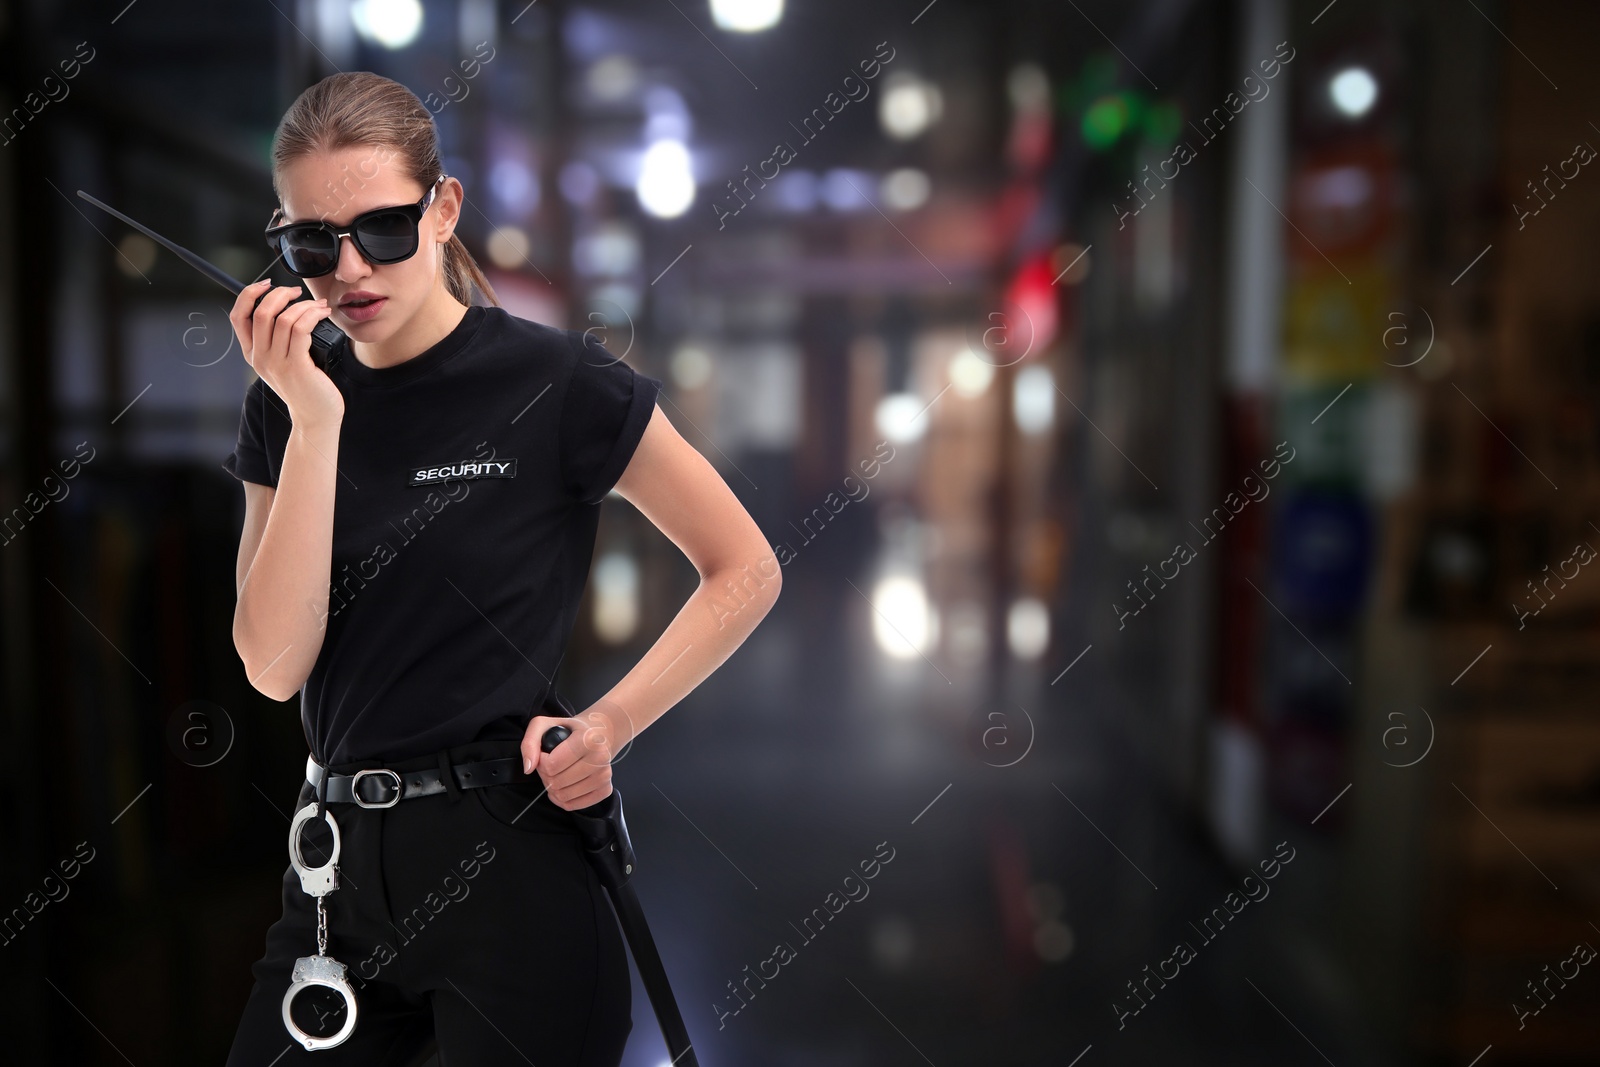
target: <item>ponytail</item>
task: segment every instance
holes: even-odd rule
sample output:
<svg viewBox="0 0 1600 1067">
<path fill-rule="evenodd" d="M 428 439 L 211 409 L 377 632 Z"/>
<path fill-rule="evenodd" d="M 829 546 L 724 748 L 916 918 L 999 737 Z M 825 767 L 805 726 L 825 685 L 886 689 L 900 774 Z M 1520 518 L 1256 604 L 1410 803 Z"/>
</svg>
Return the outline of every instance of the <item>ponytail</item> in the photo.
<svg viewBox="0 0 1600 1067">
<path fill-rule="evenodd" d="M 472 291 L 475 287 L 492 306 L 502 306 L 483 272 L 459 237 L 453 233 L 445 248 L 443 259 L 444 284 L 451 294 L 463 304 L 472 305 Z"/>
</svg>

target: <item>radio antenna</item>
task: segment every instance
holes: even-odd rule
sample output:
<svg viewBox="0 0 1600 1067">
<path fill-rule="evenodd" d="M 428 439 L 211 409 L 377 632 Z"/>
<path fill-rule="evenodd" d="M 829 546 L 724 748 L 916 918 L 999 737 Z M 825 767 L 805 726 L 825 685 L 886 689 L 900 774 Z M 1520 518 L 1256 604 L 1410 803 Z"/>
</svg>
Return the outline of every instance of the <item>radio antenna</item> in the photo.
<svg viewBox="0 0 1600 1067">
<path fill-rule="evenodd" d="M 233 293 L 238 295 L 245 285 L 198 255 L 180 246 L 117 210 L 79 189 L 76 195 L 116 217 L 167 248 L 186 262 Z"/>
</svg>

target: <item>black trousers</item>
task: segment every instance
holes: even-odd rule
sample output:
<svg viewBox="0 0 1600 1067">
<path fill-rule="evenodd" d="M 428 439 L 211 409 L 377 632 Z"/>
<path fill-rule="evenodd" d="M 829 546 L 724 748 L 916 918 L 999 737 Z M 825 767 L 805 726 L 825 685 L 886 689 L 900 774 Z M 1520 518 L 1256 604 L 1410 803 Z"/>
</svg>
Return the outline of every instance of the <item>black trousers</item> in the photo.
<svg viewBox="0 0 1600 1067">
<path fill-rule="evenodd" d="M 528 1062 L 544 1067 L 617 1067 L 631 1029 L 631 981 L 624 942 L 606 894 L 582 852 L 571 815 L 544 796 L 536 775 L 525 781 L 406 799 L 389 808 L 366 809 L 352 803 L 328 803 L 340 830 L 339 887 L 327 896 L 328 955 L 345 964 L 358 1006 L 354 1032 L 340 1045 L 309 1052 L 289 1035 L 280 1008 L 296 958 L 317 954 L 317 907 L 285 857 L 281 917 L 267 929 L 265 953 L 251 968 L 255 978 L 226 1063 L 228 1067 L 279 1067 L 306 1062 L 334 1067 L 421 1065 L 436 1047 L 442 1067 L 481 1067 Z M 345 1023 L 343 999 L 331 990 L 313 986 L 298 993 L 291 1008 L 297 1025 L 312 1036 L 332 1035 Z M 325 822 L 311 821 L 302 830 L 302 854 L 308 866 L 321 866 L 331 853 L 332 832 Z M 515 742 L 480 742 L 448 749 L 451 762 L 519 754 Z M 402 772 L 438 765 L 436 756 L 384 764 Z M 316 800 L 309 781 L 302 784 L 294 810 Z M 339 774 L 378 763 L 335 766 Z"/>
</svg>

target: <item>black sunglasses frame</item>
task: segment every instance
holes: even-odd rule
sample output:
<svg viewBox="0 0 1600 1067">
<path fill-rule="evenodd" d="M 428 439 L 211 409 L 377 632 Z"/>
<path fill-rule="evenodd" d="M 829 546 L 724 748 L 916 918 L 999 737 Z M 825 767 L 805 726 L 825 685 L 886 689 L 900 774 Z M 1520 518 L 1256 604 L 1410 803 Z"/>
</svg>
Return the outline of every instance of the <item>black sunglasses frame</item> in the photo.
<svg viewBox="0 0 1600 1067">
<path fill-rule="evenodd" d="M 371 264 L 386 265 L 404 261 L 415 255 L 421 243 L 417 240 L 421 219 L 432 202 L 439 186 L 448 176 L 441 174 L 417 203 L 377 208 L 355 216 L 343 231 L 326 221 L 311 222 L 303 221 L 273 226 L 271 222 L 282 215 L 281 207 L 274 212 L 264 233 L 267 245 L 283 259 L 285 267 L 298 277 L 322 277 L 337 269 L 341 239 L 346 236 L 350 237 L 361 255 Z M 389 257 L 374 256 L 363 244 L 360 228 L 364 221 L 378 216 L 398 213 L 409 220 L 412 226 L 412 240 L 410 249 L 402 255 Z M 307 273 L 296 270 L 282 248 L 280 237 L 294 230 L 322 231 L 331 234 L 333 239 L 333 253 L 327 270 Z"/>
</svg>

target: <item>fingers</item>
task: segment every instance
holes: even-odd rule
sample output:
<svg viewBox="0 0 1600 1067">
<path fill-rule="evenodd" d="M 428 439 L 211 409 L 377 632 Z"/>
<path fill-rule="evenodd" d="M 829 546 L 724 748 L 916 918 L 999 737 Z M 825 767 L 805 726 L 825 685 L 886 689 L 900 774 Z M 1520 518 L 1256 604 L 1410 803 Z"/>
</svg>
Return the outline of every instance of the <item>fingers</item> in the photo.
<svg viewBox="0 0 1600 1067">
<path fill-rule="evenodd" d="M 570 781 L 553 783 L 546 779 L 546 793 L 557 806 L 565 810 L 572 810 L 590 805 L 603 799 L 613 791 L 611 769 L 607 766 L 595 773 L 582 775 Z"/>
<path fill-rule="evenodd" d="M 305 308 L 291 324 L 289 341 L 290 345 L 297 351 L 304 347 L 309 352 L 309 338 L 319 321 L 331 314 L 331 309 L 322 299 L 304 302 Z M 285 316 L 299 309 L 291 308 Z M 304 345 L 300 343 L 302 338 L 306 339 Z M 280 317 L 280 322 L 284 321 L 284 315 Z"/>
<path fill-rule="evenodd" d="M 263 279 L 242 288 L 228 316 L 239 340 L 247 362 L 252 362 L 253 315 L 256 301 L 270 287 L 270 279 Z"/>
<path fill-rule="evenodd" d="M 521 749 L 526 773 L 532 773 L 533 768 L 544 769 L 555 751 L 560 751 L 560 745 L 550 753 L 545 753 L 542 748 L 543 737 L 553 727 L 559 725 L 572 729 L 576 724 L 568 718 L 542 715 L 537 715 L 530 720 L 521 745 Z M 567 762 L 563 759 L 559 766 L 564 767 Z"/>
<path fill-rule="evenodd" d="M 270 341 L 273 337 L 273 322 L 281 311 L 300 294 L 300 286 L 290 285 L 276 287 L 267 292 L 251 314 L 252 338 Z M 263 344 L 258 347 L 263 350 L 268 348 L 269 344 Z"/>
<path fill-rule="evenodd" d="M 604 751 L 585 750 L 578 746 L 573 746 L 574 755 L 558 766 L 553 760 L 558 753 L 563 755 L 565 743 L 545 756 L 536 770 L 553 796 L 569 797 L 577 790 L 587 791 L 608 786 L 611 780 L 612 767 Z"/>
<path fill-rule="evenodd" d="M 570 776 L 563 778 L 582 753 L 578 745 L 570 744 L 574 738 L 568 737 L 549 752 L 544 752 L 537 740 L 543 734 L 535 733 L 532 741 L 524 741 L 525 764 L 529 753 L 538 753 L 533 758 L 533 766 L 546 782 L 569 780 Z"/>
<path fill-rule="evenodd" d="M 532 759 L 552 801 L 565 810 L 575 810 L 598 802 L 610 794 L 612 775 L 610 744 L 606 731 L 580 718 L 548 716 L 535 716 L 530 721 L 521 746 L 525 764 Z M 547 754 L 540 746 L 544 734 L 554 726 L 563 726 L 573 732 Z"/>
<path fill-rule="evenodd" d="M 608 781 L 604 788 L 593 790 L 576 797 L 565 801 L 557 800 L 552 792 L 552 799 L 556 801 L 557 805 L 565 810 L 571 811 L 588 807 L 603 800 L 611 794 L 613 788 Z"/>
<path fill-rule="evenodd" d="M 586 807 L 605 799 L 614 790 L 608 773 L 602 783 L 597 778 L 588 780 L 574 786 L 547 788 L 547 794 L 558 807 L 570 811 Z"/>
<path fill-rule="evenodd" d="M 532 718 L 526 730 L 521 749 L 525 760 L 532 759 L 538 768 L 557 774 L 585 756 L 587 749 L 591 762 L 597 758 L 594 754 L 599 749 L 606 748 L 603 758 L 609 761 L 608 732 L 581 718 L 575 717 L 539 715 Z M 557 726 L 565 727 L 571 733 L 549 752 L 543 752 L 542 739 L 549 730 Z"/>
<path fill-rule="evenodd" d="M 263 365 L 275 351 L 280 357 L 287 352 L 287 341 L 278 346 L 274 345 L 274 324 L 280 312 L 299 295 L 300 287 L 292 285 L 270 288 L 270 279 L 264 279 L 245 287 L 239 294 L 229 317 L 241 344 L 246 360 L 259 375 Z"/>
<path fill-rule="evenodd" d="M 551 781 L 567 783 L 593 772 L 595 766 L 609 769 L 613 754 L 606 730 L 578 720 L 571 720 L 575 732 L 548 754 L 544 754 L 539 770 Z"/>
<path fill-rule="evenodd" d="M 297 354 L 304 355 L 309 354 L 309 336 L 318 321 L 329 313 L 330 309 L 320 301 L 310 300 L 296 303 L 281 311 L 277 316 L 272 327 L 270 350 L 270 356 L 277 365 Z M 276 294 L 269 294 L 269 300 Z"/>
<path fill-rule="evenodd" d="M 548 787 L 569 789 L 576 784 L 592 778 L 597 780 L 602 777 L 609 782 L 612 769 L 610 761 L 602 754 L 587 754 L 558 769 L 552 764 L 541 764 L 538 769 L 538 773 Z"/>
</svg>

